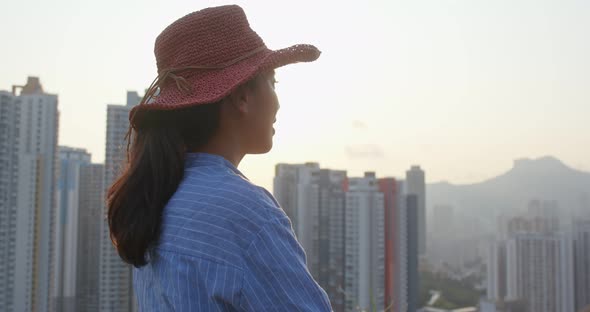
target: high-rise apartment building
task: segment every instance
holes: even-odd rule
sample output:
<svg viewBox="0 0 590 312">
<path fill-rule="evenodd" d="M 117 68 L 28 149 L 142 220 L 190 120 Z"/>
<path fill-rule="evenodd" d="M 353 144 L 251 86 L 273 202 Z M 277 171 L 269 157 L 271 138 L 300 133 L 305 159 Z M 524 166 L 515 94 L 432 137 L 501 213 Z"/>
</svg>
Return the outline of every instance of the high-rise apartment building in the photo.
<svg viewBox="0 0 590 312">
<path fill-rule="evenodd" d="M 344 238 L 345 228 L 344 217 L 345 213 L 344 209 L 345 201 L 345 188 L 347 181 L 346 171 L 321 169 L 318 182 L 318 193 L 319 197 L 317 230 L 313 230 L 318 234 L 314 237 L 313 249 L 317 254 L 313 256 L 317 269 L 315 278 L 330 296 L 332 307 L 334 311 L 343 311 L 345 297 L 342 291 L 344 287 L 344 266 L 345 262 L 344 253 L 345 243 Z"/>
<path fill-rule="evenodd" d="M 313 254 L 313 241 L 317 234 L 317 229 L 319 225 L 319 185 L 320 169 L 319 164 L 310 162 L 305 164 L 277 164 L 273 186 L 273 191 L 275 197 L 291 220 L 296 237 L 306 252 Z M 308 256 L 308 267 L 312 275 L 317 275 L 317 260 Z"/>
<path fill-rule="evenodd" d="M 399 273 L 398 268 L 400 262 L 398 249 L 399 245 L 399 236 L 397 232 L 399 231 L 399 213 L 397 205 L 397 196 L 399 196 L 397 188 L 397 181 L 393 178 L 382 178 L 378 180 L 379 186 L 379 191 L 384 195 L 384 275 L 385 279 L 384 292 L 384 306 L 388 307 L 399 300 L 396 295 L 396 279 Z"/>
<path fill-rule="evenodd" d="M 580 311 L 584 308 L 590 305 L 590 220 L 577 220 L 574 224 L 573 232 L 574 244 L 574 266 L 575 270 L 574 274 L 575 278 L 575 303 L 576 307 L 575 311 Z"/>
<path fill-rule="evenodd" d="M 135 301 L 132 289 L 132 271 L 131 266 L 123 262 L 120 258 L 110 239 L 108 225 L 106 221 L 106 211 L 104 211 L 101 220 L 100 266 L 99 295 L 100 311 L 109 312 L 125 312 L 134 310 Z M 127 145 L 125 138 L 129 125 L 129 113 L 132 108 L 139 103 L 141 99 L 136 92 L 127 92 L 127 105 L 107 105 L 107 125 L 105 159 L 105 171 L 104 176 L 105 188 L 109 187 L 115 180 L 123 168 L 126 160 L 126 149 Z"/>
<path fill-rule="evenodd" d="M 571 237 L 565 233 L 557 234 L 525 233 L 519 233 L 506 242 L 506 301 L 522 299 L 527 302 L 528 311 L 543 312 L 555 311 L 559 312 L 574 311 L 574 300 L 573 249 Z"/>
<path fill-rule="evenodd" d="M 6 311 L 47 311 L 51 305 L 52 271 L 55 200 L 58 124 L 59 113 L 57 95 L 45 93 L 37 77 L 28 77 L 27 82 L 24 86 L 13 86 L 12 92 L 0 91 L 0 276 L 0 307 Z"/>
<path fill-rule="evenodd" d="M 384 296 L 385 308 L 389 308 L 389 311 L 404 311 L 407 307 L 407 262 L 407 224 L 405 208 L 406 207 L 404 189 L 404 181 L 393 178 L 381 178 L 379 181 L 379 188 L 384 196 L 384 213 L 385 261 L 384 265 L 385 283 Z"/>
<path fill-rule="evenodd" d="M 299 165 L 281 164 L 276 165 L 276 175 L 274 179 L 274 195 L 291 220 L 296 235 L 306 253 L 307 265 L 310 272 L 314 278 L 326 291 L 330 298 L 333 310 L 337 312 L 344 311 L 344 233 L 345 229 L 344 220 L 344 210 L 345 194 L 347 179 L 345 171 L 320 169 L 318 163 L 308 163 Z"/>
<path fill-rule="evenodd" d="M 104 204 L 104 165 L 100 164 L 91 164 L 80 167 L 79 184 L 79 201 L 78 224 L 77 264 L 76 275 L 77 280 L 76 295 L 76 311 L 94 312 L 98 311 L 99 275 L 100 237 L 101 232 L 100 225 Z"/>
<path fill-rule="evenodd" d="M 552 217 L 544 218 L 535 213 L 531 215 L 529 210 L 529 215 L 522 217 L 515 217 L 507 221 L 507 225 L 502 226 L 507 233 L 499 233 L 502 238 L 494 240 L 490 247 L 488 259 L 488 299 L 492 301 L 514 302 L 519 301 L 523 302 L 526 306 L 527 311 L 574 311 L 575 298 L 574 269 L 574 243 L 571 233 L 566 231 L 560 231 L 559 222 Z"/>
<path fill-rule="evenodd" d="M 346 194 L 345 215 L 345 290 L 346 294 L 345 311 L 354 311 L 358 308 L 366 310 L 374 308 L 381 309 L 385 304 L 385 278 L 384 274 L 385 264 L 384 198 L 379 189 L 379 184 L 374 172 L 366 172 L 363 178 L 349 178 L 349 189 Z"/>
<path fill-rule="evenodd" d="M 407 228 L 407 246 L 406 244 L 407 255 L 407 308 L 401 311 L 417 311 L 418 307 L 419 285 L 419 271 L 418 267 L 419 263 L 419 241 L 420 237 L 419 216 L 419 202 L 420 204 L 419 196 L 415 194 L 410 194 L 405 196 L 406 202 L 405 213 Z"/>
<path fill-rule="evenodd" d="M 406 191 L 408 195 L 416 195 L 418 202 L 418 242 L 418 247 L 419 255 L 423 256 L 425 255 L 427 246 L 426 237 L 427 232 L 426 227 L 426 198 L 425 175 L 424 171 L 418 166 L 412 166 L 411 169 L 406 172 L 406 181 L 407 189 Z"/>
<path fill-rule="evenodd" d="M 80 171 L 83 166 L 91 164 L 91 155 L 83 149 L 59 146 L 59 170 L 57 188 L 57 209 L 55 215 L 55 228 L 53 240 L 54 244 L 53 261 L 53 287 L 52 302 L 54 311 L 72 312 L 77 311 L 76 306 L 77 279 L 79 231 L 80 227 L 79 220 Z"/>
<path fill-rule="evenodd" d="M 398 196 L 396 196 L 396 203 L 399 215 L 399 222 L 397 222 L 399 229 L 395 232 L 400 235 L 397 240 L 399 243 L 397 250 L 399 254 L 398 257 L 399 262 L 397 266 L 398 273 L 394 285 L 396 292 L 397 301 L 393 303 L 395 308 L 393 311 L 406 311 L 408 308 L 408 296 L 409 292 L 408 285 L 408 261 L 411 260 L 408 254 L 408 245 L 410 238 L 417 242 L 417 237 L 411 238 L 408 230 L 408 226 L 412 220 L 408 220 L 407 205 L 406 184 L 404 180 L 397 180 L 397 185 L 396 189 Z M 413 225 L 417 233 L 417 224 Z M 417 254 L 413 256 L 417 257 Z"/>
<path fill-rule="evenodd" d="M 492 303 L 496 301 L 503 300 L 506 296 L 506 242 L 501 240 L 491 242 L 488 249 L 487 270 L 487 299 Z"/>
</svg>

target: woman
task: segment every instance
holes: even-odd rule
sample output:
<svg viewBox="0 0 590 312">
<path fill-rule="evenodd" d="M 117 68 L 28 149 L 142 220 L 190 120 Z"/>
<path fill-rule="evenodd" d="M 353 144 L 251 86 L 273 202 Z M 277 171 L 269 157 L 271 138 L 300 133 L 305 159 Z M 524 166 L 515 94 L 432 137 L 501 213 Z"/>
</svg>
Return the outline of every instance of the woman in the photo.
<svg viewBox="0 0 590 312">
<path fill-rule="evenodd" d="M 269 50 L 250 27 L 242 9 L 233 5 L 205 9 L 180 18 L 165 29 L 156 39 L 155 52 L 159 75 L 147 92 L 142 102 L 131 111 L 127 166 L 108 193 L 108 220 L 112 240 L 122 260 L 134 266 L 134 288 L 140 311 L 331 311 L 330 304 L 326 294 L 313 279 L 306 268 L 305 254 L 294 236 L 290 221 L 271 194 L 264 189 L 251 183 L 237 168 L 244 155 L 266 153 L 272 148 L 273 125 L 279 105 L 274 89 L 274 69 L 291 63 L 315 61 L 321 53 L 312 45 L 299 45 L 276 51 Z"/>
</svg>

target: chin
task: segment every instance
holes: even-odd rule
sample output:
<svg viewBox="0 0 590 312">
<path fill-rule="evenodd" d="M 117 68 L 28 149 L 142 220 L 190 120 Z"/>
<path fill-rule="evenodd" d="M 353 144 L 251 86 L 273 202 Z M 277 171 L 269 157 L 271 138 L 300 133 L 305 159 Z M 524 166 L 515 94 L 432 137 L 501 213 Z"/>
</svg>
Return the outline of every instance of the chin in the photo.
<svg viewBox="0 0 590 312">
<path fill-rule="evenodd" d="M 271 151 L 273 146 L 273 144 L 271 141 L 270 144 L 266 147 L 262 153 L 265 154 L 263 153 L 267 153 Z"/>
<path fill-rule="evenodd" d="M 270 142 L 264 145 L 259 146 L 254 149 L 248 154 L 264 154 L 270 152 L 273 146 L 273 144 L 271 140 Z"/>
</svg>

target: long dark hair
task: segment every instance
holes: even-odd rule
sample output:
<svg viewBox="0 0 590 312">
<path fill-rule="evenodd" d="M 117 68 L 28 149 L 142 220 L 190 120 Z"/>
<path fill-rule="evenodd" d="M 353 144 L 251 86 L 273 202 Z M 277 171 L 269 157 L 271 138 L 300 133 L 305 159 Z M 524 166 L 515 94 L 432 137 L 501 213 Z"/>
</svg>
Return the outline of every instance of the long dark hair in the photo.
<svg viewBox="0 0 590 312">
<path fill-rule="evenodd" d="M 117 180 L 110 186 L 107 197 L 108 221 L 111 239 L 123 261 L 138 267 L 146 265 L 147 261 L 145 254 L 149 247 L 157 243 L 160 231 L 163 208 L 176 190 L 183 177 L 186 152 L 197 149 L 207 143 L 219 128 L 220 102 L 211 104 L 199 105 L 187 108 L 174 110 L 142 111 L 141 123 L 136 123 L 135 128 L 130 127 L 128 134 L 127 156 L 128 160 Z"/>
</svg>

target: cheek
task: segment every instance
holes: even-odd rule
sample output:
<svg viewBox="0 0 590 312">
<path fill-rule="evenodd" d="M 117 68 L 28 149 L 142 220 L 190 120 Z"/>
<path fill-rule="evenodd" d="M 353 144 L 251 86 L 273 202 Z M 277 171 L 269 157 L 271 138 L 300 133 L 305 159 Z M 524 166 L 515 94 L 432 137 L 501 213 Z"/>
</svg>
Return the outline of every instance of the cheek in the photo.
<svg viewBox="0 0 590 312">
<path fill-rule="evenodd" d="M 270 116 L 273 121 L 279 108 L 279 105 L 277 95 L 276 95 L 273 90 L 270 94 L 269 92 L 267 99 L 268 115 L 270 115 Z"/>
<path fill-rule="evenodd" d="M 266 91 L 261 94 L 260 100 L 259 105 L 260 103 L 260 114 L 265 118 L 269 118 L 273 120 L 279 107 L 277 95 L 270 86 Z"/>
<path fill-rule="evenodd" d="M 254 139 L 259 138 L 266 135 L 272 129 L 275 113 L 272 106 L 267 104 L 272 104 L 270 103 L 264 103 L 268 105 L 263 105 L 259 102 L 260 105 L 254 110 L 250 116 L 247 129 L 246 131 L 248 131 Z"/>
<path fill-rule="evenodd" d="M 257 135 L 261 135 L 271 131 L 276 114 L 279 107 L 277 96 L 271 85 L 262 85 L 257 91 L 253 103 L 256 103 L 252 108 L 250 116 L 251 129 L 257 129 L 254 131 Z"/>
</svg>

